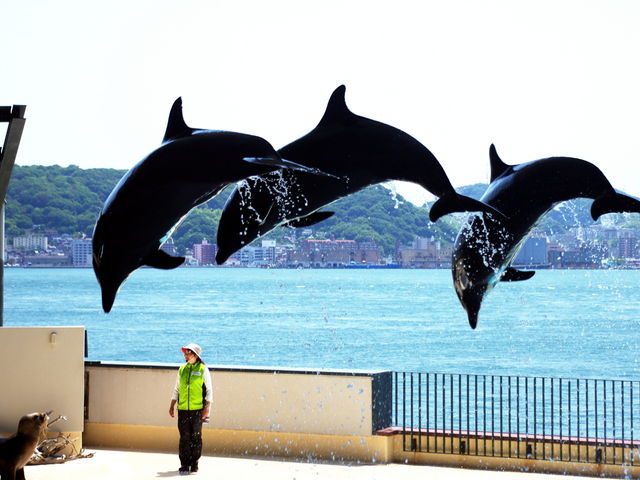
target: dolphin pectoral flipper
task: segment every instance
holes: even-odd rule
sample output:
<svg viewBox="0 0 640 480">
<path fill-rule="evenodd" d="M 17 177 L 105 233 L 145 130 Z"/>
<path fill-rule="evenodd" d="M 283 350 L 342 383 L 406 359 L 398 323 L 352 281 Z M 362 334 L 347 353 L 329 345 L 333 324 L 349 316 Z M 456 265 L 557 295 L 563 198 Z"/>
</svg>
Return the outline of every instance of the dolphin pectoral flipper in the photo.
<svg viewBox="0 0 640 480">
<path fill-rule="evenodd" d="M 640 200 L 623 194 L 617 193 L 610 195 L 598 198 L 592 203 L 591 210 L 591 215 L 594 220 L 597 220 L 601 215 L 609 213 L 640 212 Z"/>
<path fill-rule="evenodd" d="M 154 268 L 167 270 L 176 268 L 183 264 L 185 260 L 185 257 L 173 257 L 161 250 L 157 250 L 143 259 L 143 264 Z"/>
<path fill-rule="evenodd" d="M 500 282 L 506 282 L 521 281 L 529 279 L 535 275 L 535 271 L 526 271 L 518 270 L 512 267 L 508 267 L 504 272 L 500 278 Z"/>
<path fill-rule="evenodd" d="M 455 193 L 445 195 L 436 201 L 431 208 L 429 214 L 430 221 L 434 222 L 444 215 L 456 212 L 470 212 L 479 211 L 493 214 L 500 218 L 505 218 L 505 215 L 493 207 L 478 200 Z"/>
<path fill-rule="evenodd" d="M 283 226 L 288 227 L 296 228 L 303 227 L 307 227 L 318 223 L 334 215 L 334 212 L 326 211 L 321 212 L 315 212 L 310 214 L 290 221 L 283 224 Z"/>
</svg>

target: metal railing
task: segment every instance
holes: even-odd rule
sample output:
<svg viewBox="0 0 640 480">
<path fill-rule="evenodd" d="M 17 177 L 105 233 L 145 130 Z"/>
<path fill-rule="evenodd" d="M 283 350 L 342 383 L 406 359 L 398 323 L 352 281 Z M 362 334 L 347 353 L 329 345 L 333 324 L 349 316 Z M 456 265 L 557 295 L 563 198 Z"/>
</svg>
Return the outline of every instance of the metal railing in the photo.
<svg viewBox="0 0 640 480">
<path fill-rule="evenodd" d="M 418 452 L 593 463 L 621 465 L 640 465 L 640 381 L 452 374 L 432 373 L 393 372 L 393 418 L 395 426 L 402 430 L 404 450 Z"/>
</svg>

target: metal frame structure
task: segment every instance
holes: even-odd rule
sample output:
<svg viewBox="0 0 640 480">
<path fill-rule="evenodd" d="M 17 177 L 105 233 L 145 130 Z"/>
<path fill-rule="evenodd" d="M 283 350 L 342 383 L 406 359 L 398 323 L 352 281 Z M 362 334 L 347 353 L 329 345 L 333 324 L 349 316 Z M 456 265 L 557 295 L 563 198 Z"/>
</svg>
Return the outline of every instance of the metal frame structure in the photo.
<svg viewBox="0 0 640 480">
<path fill-rule="evenodd" d="M 393 422 L 403 435 L 403 447 L 405 451 L 431 453 L 637 466 L 640 461 L 640 381 L 616 380 L 431 373 L 394 372 L 393 392 L 394 402 Z"/>
<path fill-rule="evenodd" d="M 5 243 L 4 232 L 5 202 L 11 176 L 22 134 L 25 122 L 25 117 L 26 105 L 14 105 L 12 106 L 0 106 L 0 122 L 4 123 L 8 123 L 3 146 L 0 150 L 0 253 L 2 256 L 2 261 L 0 265 L 0 327 L 3 327 L 4 309 L 4 257 Z"/>
</svg>

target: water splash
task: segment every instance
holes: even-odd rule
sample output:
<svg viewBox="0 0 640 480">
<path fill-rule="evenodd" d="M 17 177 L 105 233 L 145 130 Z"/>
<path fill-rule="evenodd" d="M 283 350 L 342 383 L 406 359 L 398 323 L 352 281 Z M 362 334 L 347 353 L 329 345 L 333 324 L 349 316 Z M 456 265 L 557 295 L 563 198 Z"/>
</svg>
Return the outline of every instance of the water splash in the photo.
<svg viewBox="0 0 640 480">
<path fill-rule="evenodd" d="M 394 202 L 394 209 L 398 209 L 400 205 L 404 203 L 401 199 L 400 201 L 399 195 L 397 191 L 397 187 L 395 182 L 387 182 L 382 184 L 382 185 L 388 189 L 389 189 L 390 196 L 391 196 Z"/>
</svg>

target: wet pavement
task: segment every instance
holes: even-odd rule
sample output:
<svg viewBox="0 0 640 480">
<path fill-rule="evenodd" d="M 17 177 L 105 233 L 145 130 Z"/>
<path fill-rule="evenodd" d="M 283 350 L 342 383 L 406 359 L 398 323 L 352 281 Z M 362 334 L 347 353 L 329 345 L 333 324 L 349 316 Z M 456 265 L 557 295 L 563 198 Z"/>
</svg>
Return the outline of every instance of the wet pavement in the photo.
<svg viewBox="0 0 640 480">
<path fill-rule="evenodd" d="M 306 480 L 311 479 L 412 480 L 423 479 L 435 480 L 561 480 L 584 479 L 588 477 L 512 472 L 504 472 L 396 464 L 362 465 L 339 465 L 327 463 L 310 463 L 288 459 L 242 458 L 205 456 L 200 459 L 199 472 L 182 478 L 189 478 L 246 480 Z M 179 461 L 177 454 L 101 449 L 87 449 L 85 453 L 95 453 L 92 458 L 72 460 L 62 464 L 27 466 L 25 472 L 27 480 L 50 480 L 54 479 L 67 480 L 121 480 L 171 478 L 181 477 L 178 472 Z"/>
</svg>

